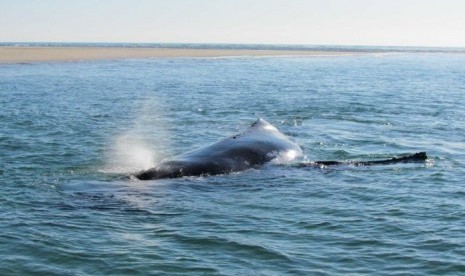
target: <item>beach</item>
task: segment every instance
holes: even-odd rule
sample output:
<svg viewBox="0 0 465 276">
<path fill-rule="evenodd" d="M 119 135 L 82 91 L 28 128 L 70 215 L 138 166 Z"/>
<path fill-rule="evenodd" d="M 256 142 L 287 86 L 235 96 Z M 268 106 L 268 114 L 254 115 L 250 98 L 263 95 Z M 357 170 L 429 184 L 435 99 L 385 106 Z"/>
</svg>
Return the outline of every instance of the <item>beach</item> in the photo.
<svg viewBox="0 0 465 276">
<path fill-rule="evenodd" d="M 0 47 L 0 64 L 28 63 L 33 62 L 53 62 L 70 61 L 118 59 L 137 58 L 164 58 L 187 57 L 221 57 L 244 56 L 331 56 L 354 55 L 354 52 L 322 51 L 281 50 L 269 50 L 229 49 L 206 49 L 184 48 L 140 48 L 118 47 L 25 47 L 7 46 L 5 47 Z"/>
</svg>

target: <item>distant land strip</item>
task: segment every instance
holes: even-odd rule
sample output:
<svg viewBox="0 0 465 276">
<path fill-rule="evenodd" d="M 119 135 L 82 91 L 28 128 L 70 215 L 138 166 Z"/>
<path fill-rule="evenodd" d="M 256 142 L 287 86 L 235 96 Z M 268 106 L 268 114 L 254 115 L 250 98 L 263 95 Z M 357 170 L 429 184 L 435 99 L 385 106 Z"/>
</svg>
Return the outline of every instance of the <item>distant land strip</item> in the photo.
<svg viewBox="0 0 465 276">
<path fill-rule="evenodd" d="M 13 46 L 2 46 L 0 49 L 0 64 L 6 64 L 44 62 L 81 61 L 88 60 L 107 60 L 137 58 L 174 58 L 178 57 L 193 58 L 207 58 L 220 57 L 249 56 L 253 57 L 276 56 L 341 56 L 367 54 L 371 52 L 350 52 L 310 50 L 279 50 L 225 49 L 204 49 L 182 48 L 141 48 L 119 47 L 35 47 Z"/>
</svg>

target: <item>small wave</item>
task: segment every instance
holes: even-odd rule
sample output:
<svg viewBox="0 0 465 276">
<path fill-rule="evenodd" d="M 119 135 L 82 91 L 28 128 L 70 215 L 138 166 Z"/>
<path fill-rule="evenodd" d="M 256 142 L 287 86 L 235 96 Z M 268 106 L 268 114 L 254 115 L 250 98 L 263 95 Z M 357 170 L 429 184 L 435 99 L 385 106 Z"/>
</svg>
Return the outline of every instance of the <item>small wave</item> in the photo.
<svg viewBox="0 0 465 276">
<path fill-rule="evenodd" d="M 192 236 L 188 236 L 180 234 L 175 234 L 177 240 L 186 244 L 189 244 L 193 246 L 197 246 L 200 245 L 204 247 L 208 247 L 221 248 L 227 251 L 232 252 L 238 252 L 258 258 L 262 258 L 268 260 L 272 259 L 279 260 L 283 260 L 287 262 L 292 262 L 293 260 L 287 255 L 283 253 L 270 248 L 266 247 L 262 245 L 254 244 L 247 244 L 240 242 L 223 238 L 218 236 L 196 237 Z"/>
</svg>

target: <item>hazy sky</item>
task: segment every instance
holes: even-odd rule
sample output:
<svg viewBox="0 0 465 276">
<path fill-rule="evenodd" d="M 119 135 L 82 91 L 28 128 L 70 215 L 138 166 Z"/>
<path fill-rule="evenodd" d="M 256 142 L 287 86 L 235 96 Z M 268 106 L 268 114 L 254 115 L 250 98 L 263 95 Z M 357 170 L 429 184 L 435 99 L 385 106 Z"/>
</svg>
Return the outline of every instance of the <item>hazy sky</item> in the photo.
<svg viewBox="0 0 465 276">
<path fill-rule="evenodd" d="M 145 42 L 236 43 L 322 44 L 343 45 L 392 45 L 465 47 L 465 0 L 459 0 L 207 0 L 40 0 L 0 0 L 0 42 Z"/>
</svg>

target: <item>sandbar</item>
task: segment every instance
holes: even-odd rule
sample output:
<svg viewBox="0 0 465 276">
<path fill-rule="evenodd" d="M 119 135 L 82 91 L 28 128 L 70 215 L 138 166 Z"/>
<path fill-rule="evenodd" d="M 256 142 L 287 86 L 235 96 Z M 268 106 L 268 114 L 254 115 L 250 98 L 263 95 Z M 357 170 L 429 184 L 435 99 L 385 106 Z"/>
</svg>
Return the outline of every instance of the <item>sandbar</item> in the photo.
<svg viewBox="0 0 465 276">
<path fill-rule="evenodd" d="M 203 49 L 181 48 L 141 48 L 119 47 L 33 47 L 11 46 L 0 47 L 0 64 L 30 63 L 39 62 L 54 62 L 73 61 L 96 60 L 107 60 L 137 58 L 174 58 L 178 57 L 193 58 L 197 58 L 247 56 L 315 56 L 335 56 L 361 54 L 358 52 L 318 51 L 284 50 L 259 50 L 237 49 Z"/>
</svg>

